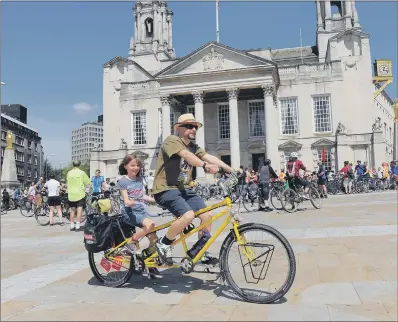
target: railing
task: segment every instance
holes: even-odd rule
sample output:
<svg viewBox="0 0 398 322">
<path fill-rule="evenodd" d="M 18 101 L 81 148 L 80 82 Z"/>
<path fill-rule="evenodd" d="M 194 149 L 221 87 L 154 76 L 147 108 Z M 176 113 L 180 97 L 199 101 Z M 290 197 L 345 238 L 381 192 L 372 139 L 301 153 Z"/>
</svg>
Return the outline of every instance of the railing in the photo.
<svg viewBox="0 0 398 322">
<path fill-rule="evenodd" d="M 315 76 L 324 76 L 341 75 L 341 69 L 340 62 L 336 61 L 337 62 L 322 63 L 318 63 L 306 64 L 290 66 L 279 67 L 279 73 L 282 77 L 286 75 L 287 77 L 292 75 L 297 76 L 303 75 L 307 76 L 312 73 Z"/>
</svg>

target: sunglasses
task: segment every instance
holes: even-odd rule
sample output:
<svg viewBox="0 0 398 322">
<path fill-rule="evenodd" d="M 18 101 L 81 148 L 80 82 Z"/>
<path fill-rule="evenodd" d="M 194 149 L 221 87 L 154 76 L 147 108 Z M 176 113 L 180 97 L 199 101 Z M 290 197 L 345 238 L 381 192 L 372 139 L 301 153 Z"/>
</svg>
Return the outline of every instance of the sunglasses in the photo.
<svg viewBox="0 0 398 322">
<path fill-rule="evenodd" d="M 178 127 L 183 128 L 190 129 L 194 129 L 198 130 L 198 126 L 190 124 L 183 124 L 185 125 L 181 125 Z"/>
</svg>

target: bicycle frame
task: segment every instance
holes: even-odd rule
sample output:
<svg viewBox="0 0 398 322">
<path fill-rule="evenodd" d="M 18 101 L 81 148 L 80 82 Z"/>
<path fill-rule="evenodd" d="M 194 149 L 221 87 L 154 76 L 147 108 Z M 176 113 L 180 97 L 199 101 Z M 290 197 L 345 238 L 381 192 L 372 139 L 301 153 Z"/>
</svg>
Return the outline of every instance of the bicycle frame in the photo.
<svg viewBox="0 0 398 322">
<path fill-rule="evenodd" d="M 233 228 L 239 244 L 244 244 L 246 238 L 241 238 L 238 230 L 239 222 L 233 220 L 233 214 L 230 213 L 232 207 L 232 203 L 230 197 L 226 197 L 223 201 L 207 207 L 195 212 L 195 218 L 205 213 L 221 207 L 227 207 L 215 215 L 209 220 L 203 223 L 186 234 L 180 233 L 180 237 L 173 242 L 172 246 L 182 243 L 186 255 L 188 251 L 186 239 L 197 232 L 198 232 L 209 225 L 227 214 L 229 215 L 202 248 L 196 256 L 192 260 L 193 264 L 196 264 L 229 224 L 232 220 L 233 222 Z M 169 265 L 158 265 L 155 260 L 158 256 L 157 251 L 144 260 L 145 266 L 149 268 L 178 268 L 179 264 Z M 155 233 L 171 226 L 175 220 L 169 222 L 154 228 L 150 233 Z M 110 250 L 109 253 L 112 253 L 114 250 L 119 248 L 128 242 L 132 238 L 128 238 Z M 245 249 L 246 256 L 251 257 Z M 109 259 L 121 260 L 112 257 Z M 124 262 L 128 261 L 122 260 Z"/>
</svg>

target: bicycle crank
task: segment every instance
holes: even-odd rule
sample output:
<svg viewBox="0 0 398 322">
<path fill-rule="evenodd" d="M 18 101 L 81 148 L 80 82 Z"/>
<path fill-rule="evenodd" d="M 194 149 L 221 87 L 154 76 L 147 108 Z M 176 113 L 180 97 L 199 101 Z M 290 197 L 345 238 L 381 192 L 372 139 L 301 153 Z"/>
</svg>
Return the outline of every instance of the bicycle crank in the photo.
<svg viewBox="0 0 398 322">
<path fill-rule="evenodd" d="M 191 259 L 187 257 L 186 257 L 184 258 L 183 258 L 180 264 L 180 267 L 183 273 L 188 274 L 192 272 L 194 267 L 194 265 Z"/>
</svg>

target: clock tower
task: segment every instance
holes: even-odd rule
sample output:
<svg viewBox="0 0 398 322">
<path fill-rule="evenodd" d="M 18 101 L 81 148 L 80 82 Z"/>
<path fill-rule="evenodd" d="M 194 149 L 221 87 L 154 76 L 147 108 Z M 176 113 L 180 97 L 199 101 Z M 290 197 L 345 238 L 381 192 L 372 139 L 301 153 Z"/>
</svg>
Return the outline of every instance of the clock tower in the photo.
<svg viewBox="0 0 398 322">
<path fill-rule="evenodd" d="M 167 7 L 167 3 L 164 1 L 137 1 L 133 8 L 134 14 L 134 37 L 131 38 L 130 43 L 129 57 L 132 61 L 136 56 L 149 55 L 160 55 L 163 53 L 168 58 L 175 58 L 175 52 L 172 46 L 172 22 L 173 12 Z"/>
</svg>

